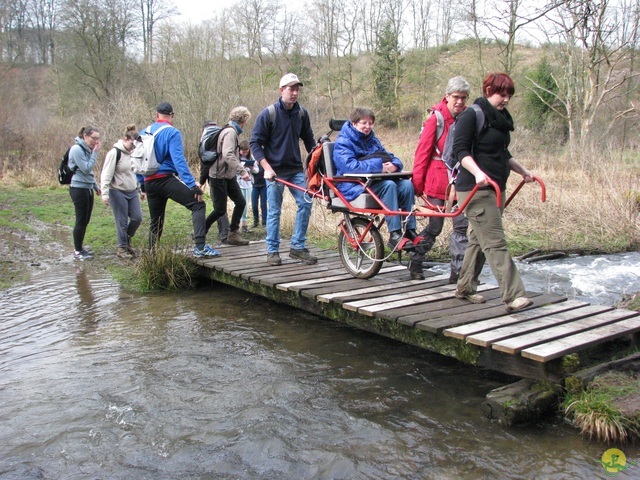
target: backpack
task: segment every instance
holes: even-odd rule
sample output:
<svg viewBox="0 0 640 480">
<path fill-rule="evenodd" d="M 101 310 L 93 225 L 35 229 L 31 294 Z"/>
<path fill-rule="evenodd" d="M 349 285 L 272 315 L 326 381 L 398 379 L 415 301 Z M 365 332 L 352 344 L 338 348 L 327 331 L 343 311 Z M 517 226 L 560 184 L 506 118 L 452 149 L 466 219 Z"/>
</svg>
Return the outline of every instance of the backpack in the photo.
<svg viewBox="0 0 640 480">
<path fill-rule="evenodd" d="M 143 131 L 131 155 L 131 169 L 135 174 L 139 174 L 145 176 L 149 176 L 156 173 L 161 163 L 157 161 L 155 151 L 154 144 L 155 136 L 163 129 L 170 127 L 170 125 L 162 125 L 153 135 L 150 131 L 150 127 Z"/>
<path fill-rule="evenodd" d="M 323 182 L 323 178 L 326 173 L 325 171 L 323 155 L 323 144 L 319 142 L 306 157 L 304 165 L 305 175 L 307 183 L 307 187 L 310 191 L 315 192 L 319 191 L 321 189 Z"/>
<path fill-rule="evenodd" d="M 74 169 L 70 168 L 68 163 L 69 159 L 69 154 L 71 147 L 69 147 L 64 154 L 59 165 L 57 173 L 59 183 L 62 185 L 69 185 L 75 172 L 78 168 L 76 165 Z"/>
<path fill-rule="evenodd" d="M 272 104 L 267 107 L 269 115 L 269 128 L 272 129 L 274 128 L 275 124 L 276 117 L 275 106 L 276 105 Z M 305 108 L 300 105 L 300 115 L 301 121 L 305 117 L 307 113 L 305 109 Z"/>
<path fill-rule="evenodd" d="M 218 142 L 221 131 L 226 128 L 231 128 L 231 125 L 218 126 L 214 121 L 207 121 L 205 124 L 198 148 L 198 153 L 201 163 L 201 167 L 206 168 L 210 168 L 219 159 L 220 153 L 218 150 Z"/>
<path fill-rule="evenodd" d="M 436 143 L 441 137 L 443 133 L 444 129 L 444 118 L 442 114 L 439 110 L 433 110 L 429 109 L 428 112 L 427 118 L 432 115 L 435 115 L 436 119 L 436 135 L 435 139 Z M 421 135 L 424 128 L 424 122 L 419 134 Z"/>
<path fill-rule="evenodd" d="M 460 165 L 460 163 L 453 154 L 453 144 L 455 135 L 454 134 L 457 122 L 457 118 L 451 126 L 447 136 L 442 154 L 442 158 L 450 173 L 451 183 L 454 183 L 458 173 Z M 481 133 L 484 128 L 485 116 L 480 106 L 476 104 L 473 104 L 469 107 L 474 109 L 476 114 L 476 137 Z"/>
</svg>

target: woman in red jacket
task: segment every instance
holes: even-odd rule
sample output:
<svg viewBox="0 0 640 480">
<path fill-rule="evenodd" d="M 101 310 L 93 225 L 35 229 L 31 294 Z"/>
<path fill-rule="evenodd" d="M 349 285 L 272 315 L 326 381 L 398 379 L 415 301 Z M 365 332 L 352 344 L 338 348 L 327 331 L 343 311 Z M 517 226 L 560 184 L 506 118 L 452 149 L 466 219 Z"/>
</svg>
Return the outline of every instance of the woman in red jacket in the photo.
<svg viewBox="0 0 640 480">
<path fill-rule="evenodd" d="M 445 204 L 447 187 L 449 183 L 448 170 L 441 156 L 448 133 L 457 115 L 465 109 L 470 90 L 469 83 L 462 77 L 458 76 L 449 80 L 443 100 L 434 106 L 431 113 L 425 121 L 415 154 L 412 181 L 416 196 L 426 196 L 431 204 L 441 206 Z M 430 217 L 427 225 L 420 235 L 423 239 L 412 253 L 409 268 L 412 279 L 423 279 L 423 262 L 426 254 L 434 245 L 436 237 L 443 231 L 444 217 Z M 467 232 L 468 222 L 464 214 L 452 218 L 453 230 L 450 239 L 451 271 L 449 283 L 453 284 L 457 282 L 465 251 L 468 244 Z"/>
</svg>

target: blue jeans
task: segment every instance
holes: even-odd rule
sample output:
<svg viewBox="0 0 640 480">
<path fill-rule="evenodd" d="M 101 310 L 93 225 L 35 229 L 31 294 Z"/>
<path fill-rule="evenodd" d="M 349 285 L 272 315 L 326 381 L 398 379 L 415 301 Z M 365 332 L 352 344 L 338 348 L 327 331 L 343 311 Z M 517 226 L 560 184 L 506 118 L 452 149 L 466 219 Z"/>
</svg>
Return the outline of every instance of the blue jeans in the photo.
<svg viewBox="0 0 640 480">
<path fill-rule="evenodd" d="M 397 180 L 385 180 L 377 181 L 371 185 L 371 189 L 383 202 L 390 210 L 399 211 L 399 210 L 411 212 L 414 204 L 414 190 L 411 181 L 407 179 L 401 179 Z M 406 219 L 406 229 L 416 229 L 416 220 L 413 214 L 408 219 L 404 216 L 394 215 L 392 216 L 385 216 L 389 232 L 402 230 L 402 222 Z"/>
<path fill-rule="evenodd" d="M 282 208 L 284 190 L 285 186 L 278 182 L 267 180 L 267 197 L 268 209 L 266 231 L 267 253 L 274 253 L 279 251 L 280 237 L 280 220 Z M 293 249 L 304 249 L 306 242 L 306 234 L 309 222 L 312 206 L 311 199 L 303 191 L 290 187 L 288 188 L 294 198 L 298 207 L 295 221 L 294 230 L 291 240 L 290 247 Z M 284 180 L 306 189 L 304 174 L 301 172 L 293 175 L 278 177 Z"/>
</svg>

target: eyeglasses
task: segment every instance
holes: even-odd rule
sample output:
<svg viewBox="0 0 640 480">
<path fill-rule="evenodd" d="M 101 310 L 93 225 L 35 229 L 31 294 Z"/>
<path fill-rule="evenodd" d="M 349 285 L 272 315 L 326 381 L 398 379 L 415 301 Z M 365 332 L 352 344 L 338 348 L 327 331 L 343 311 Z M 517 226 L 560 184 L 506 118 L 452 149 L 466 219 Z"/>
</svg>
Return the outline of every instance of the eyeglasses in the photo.
<svg viewBox="0 0 640 480">
<path fill-rule="evenodd" d="M 451 97 L 456 101 L 460 101 L 464 102 L 468 99 L 468 95 L 462 95 L 450 94 L 450 98 Z"/>
<path fill-rule="evenodd" d="M 90 136 L 92 135 L 88 136 L 95 141 L 99 141 L 100 139 L 100 137 L 99 136 L 95 137 L 97 136 Z"/>
</svg>

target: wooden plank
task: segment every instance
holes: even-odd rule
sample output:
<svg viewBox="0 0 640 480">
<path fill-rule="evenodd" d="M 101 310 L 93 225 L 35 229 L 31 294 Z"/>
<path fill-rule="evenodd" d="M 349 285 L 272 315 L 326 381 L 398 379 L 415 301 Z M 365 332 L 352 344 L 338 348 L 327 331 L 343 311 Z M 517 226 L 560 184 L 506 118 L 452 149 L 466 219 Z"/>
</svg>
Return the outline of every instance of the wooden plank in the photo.
<svg viewBox="0 0 640 480">
<path fill-rule="evenodd" d="M 527 348 L 566 336 L 571 335 L 612 323 L 628 316 L 628 311 L 622 310 L 611 310 L 590 317 L 584 318 L 568 323 L 504 340 L 493 344 L 491 348 L 507 353 L 515 354 Z"/>
<path fill-rule="evenodd" d="M 467 336 L 475 334 L 527 320 L 587 306 L 590 303 L 571 300 L 564 302 L 545 306 L 535 309 L 527 310 L 497 318 L 493 318 L 488 320 L 478 321 L 444 330 L 443 334 L 448 337 L 464 340 Z"/>
<path fill-rule="evenodd" d="M 352 311 L 357 311 L 362 308 L 384 305 L 394 302 L 412 299 L 422 297 L 428 297 L 431 295 L 442 292 L 447 292 L 447 296 L 451 297 L 455 288 L 453 285 L 447 285 L 430 288 L 421 287 L 409 293 L 393 294 L 386 295 L 382 294 L 377 297 L 356 301 L 343 303 L 343 308 Z"/>
<path fill-rule="evenodd" d="M 473 304 L 462 301 L 454 297 L 441 300 L 435 302 L 407 307 L 400 309 L 393 309 L 380 312 L 376 315 L 391 320 L 395 320 L 397 323 L 418 328 L 418 324 L 441 318 L 445 315 L 449 314 L 454 315 L 475 315 L 480 310 L 491 308 L 495 307 L 501 296 L 500 290 L 496 287 L 495 289 L 483 291 L 483 294 L 488 301 L 484 304 Z M 406 313 L 411 313 L 408 315 L 403 315 Z"/>
<path fill-rule="evenodd" d="M 348 291 L 376 285 L 380 286 L 389 285 L 400 288 L 408 282 L 406 272 L 401 270 L 393 270 L 389 271 L 383 271 L 371 279 L 359 279 L 352 277 L 337 281 L 294 287 L 291 289 L 306 297 L 315 301 L 318 295 L 340 291 Z M 337 271 L 343 271 L 342 267 L 338 267 Z M 389 266 L 397 266 L 390 263 Z M 338 303 L 343 302 L 339 299 Z"/>
<path fill-rule="evenodd" d="M 455 285 L 447 285 L 431 289 L 427 292 L 417 292 L 418 294 L 410 297 L 402 296 L 392 299 L 382 299 L 382 303 L 374 304 L 366 306 L 361 306 L 356 309 L 357 312 L 368 316 L 373 316 L 381 311 L 396 308 L 403 308 L 407 306 L 423 303 L 427 303 L 449 298 L 453 297 L 453 293 L 455 289 Z M 481 291 L 481 286 L 479 286 L 477 291 Z"/>
<path fill-rule="evenodd" d="M 467 336 L 466 341 L 469 343 L 484 347 L 488 347 L 494 343 L 511 337 L 518 336 L 544 329 L 591 316 L 611 310 L 613 307 L 601 306 L 585 306 L 584 308 L 574 309 L 524 321 L 518 322 L 513 322 L 516 324 L 507 325 L 479 333 Z M 532 311 L 534 312 L 541 309 L 537 309 Z"/>
<path fill-rule="evenodd" d="M 409 285 L 422 285 L 439 282 L 448 279 L 448 275 L 444 275 L 434 276 L 424 280 L 409 280 L 400 284 L 388 284 L 369 286 L 354 290 L 339 291 L 331 293 L 322 294 L 317 297 L 317 300 L 324 303 L 328 303 L 333 300 L 336 300 L 341 298 L 371 293 L 377 293 L 390 290 Z"/>
<path fill-rule="evenodd" d="M 541 362 L 546 362 L 588 347 L 608 341 L 640 331 L 640 315 L 636 312 L 627 311 L 631 318 L 623 320 L 587 331 L 535 346 L 522 351 L 521 355 L 526 358 Z"/>
<path fill-rule="evenodd" d="M 450 312 L 444 311 L 438 318 L 430 319 L 427 326 L 423 321 L 419 327 L 437 333 L 441 333 L 446 329 L 470 323 L 472 319 L 479 320 L 486 320 L 501 317 L 508 315 L 501 298 L 497 298 L 495 302 L 491 302 L 491 306 L 487 306 L 472 313 L 451 315 Z M 552 294 L 544 294 L 527 292 L 527 296 L 533 301 L 533 305 L 526 309 L 529 310 L 549 304 L 565 301 L 567 298 Z"/>
<path fill-rule="evenodd" d="M 342 281 L 337 284 L 333 283 L 314 285 L 312 288 L 301 290 L 302 294 L 310 298 L 315 298 L 318 296 L 339 291 L 346 291 L 363 288 L 370 286 L 383 286 L 387 285 L 394 286 L 410 285 L 408 282 L 413 282 L 407 276 L 406 269 L 404 270 L 385 271 L 369 279 L 360 279 L 352 278 L 350 282 L 346 281 Z M 340 266 L 339 269 L 344 268 Z"/>
<path fill-rule="evenodd" d="M 472 312 L 478 309 L 488 308 L 494 300 L 501 295 L 497 287 L 488 286 L 482 293 L 488 301 L 484 304 L 472 304 L 464 300 L 458 299 L 453 296 L 449 298 L 441 299 L 436 302 L 415 305 L 402 308 L 387 310 L 379 313 L 380 316 L 387 319 L 392 319 L 400 323 L 412 326 L 419 322 L 433 318 L 440 317 L 445 314 L 452 311 L 456 313 L 467 312 Z"/>
<path fill-rule="evenodd" d="M 321 283 L 325 283 L 350 277 L 353 278 L 352 274 L 346 273 L 344 274 L 336 275 L 322 278 L 318 279 L 308 280 L 301 280 L 294 282 L 287 282 L 276 285 L 278 289 L 286 291 L 293 287 L 306 286 Z M 390 267 L 382 267 L 388 271 L 392 271 L 400 269 L 405 269 L 405 267 L 399 266 L 394 266 Z"/>
</svg>

